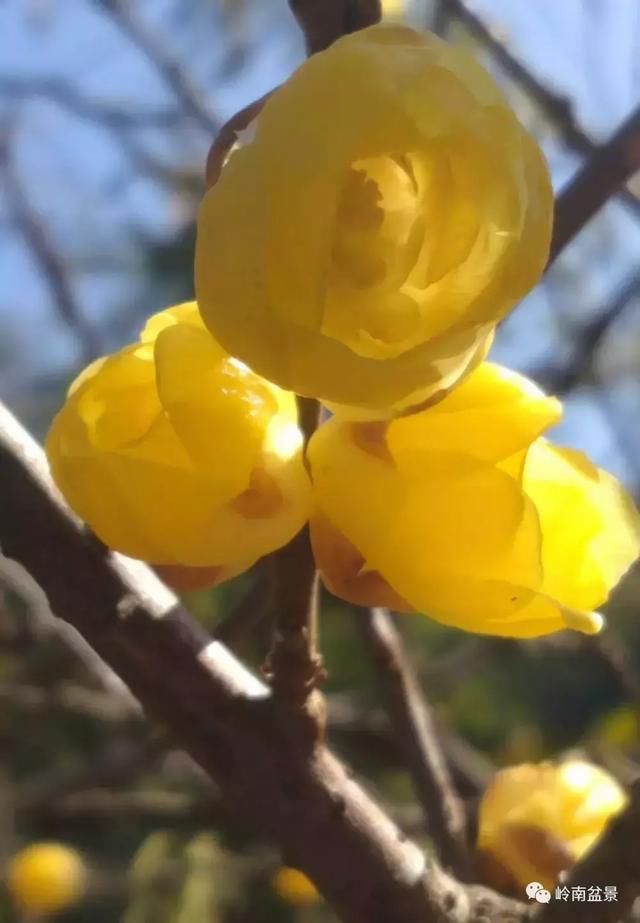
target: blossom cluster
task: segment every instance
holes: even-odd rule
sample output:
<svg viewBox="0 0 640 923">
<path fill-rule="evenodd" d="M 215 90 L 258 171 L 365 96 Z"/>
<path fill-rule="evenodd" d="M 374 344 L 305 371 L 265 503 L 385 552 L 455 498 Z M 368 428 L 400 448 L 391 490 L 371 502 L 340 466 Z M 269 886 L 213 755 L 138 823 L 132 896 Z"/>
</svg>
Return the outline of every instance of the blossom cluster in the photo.
<svg viewBox="0 0 640 923">
<path fill-rule="evenodd" d="M 74 383 L 46 441 L 53 476 L 71 506 L 109 547 L 151 563 L 177 585 L 221 582 L 288 542 L 308 522 L 318 567 L 328 588 L 346 600 L 428 615 L 468 630 L 526 638 L 568 627 L 595 633 L 602 623 L 597 610 L 640 551 L 639 514 L 619 484 L 578 452 L 553 446 L 545 434 L 561 417 L 561 405 L 521 376 L 486 360 L 497 324 L 539 280 L 547 261 L 553 212 L 552 188 L 542 152 L 511 110 L 491 76 L 470 56 L 431 35 L 384 23 L 345 37 L 304 63 L 267 101 L 243 143 L 236 146 L 201 205 L 194 272 L 197 300 L 151 317 L 138 342 L 91 365 Z M 296 394 L 323 402 L 328 418 L 305 445 L 298 423 Z"/>
</svg>

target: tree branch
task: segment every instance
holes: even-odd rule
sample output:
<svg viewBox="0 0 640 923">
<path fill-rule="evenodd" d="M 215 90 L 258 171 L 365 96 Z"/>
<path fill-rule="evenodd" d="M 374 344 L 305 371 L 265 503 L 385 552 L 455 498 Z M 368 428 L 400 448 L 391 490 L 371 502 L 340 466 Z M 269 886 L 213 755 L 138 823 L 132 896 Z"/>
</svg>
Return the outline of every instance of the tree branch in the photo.
<svg viewBox="0 0 640 923">
<path fill-rule="evenodd" d="M 172 128 L 179 124 L 182 118 L 181 111 L 177 108 L 157 108 L 132 107 L 128 99 L 115 102 L 109 102 L 84 96 L 64 81 L 54 78 L 39 78 L 33 79 L 17 78 L 10 75 L 0 75 L 0 93 L 11 99 L 19 100 L 32 99 L 45 99 L 50 100 L 84 118 L 103 123 L 109 127 L 122 129 L 147 127 Z"/>
<path fill-rule="evenodd" d="M 238 140 L 239 133 L 245 130 L 258 115 L 267 100 L 273 91 L 269 92 L 239 111 L 233 116 L 221 127 L 214 140 L 208 154 L 205 169 L 205 178 L 207 187 L 213 186 L 217 180 L 227 157 L 232 147 Z"/>
<path fill-rule="evenodd" d="M 377 23 L 381 16 L 381 0 L 325 0 L 321 2 L 314 0 L 289 0 L 289 5 L 304 34 L 308 55 L 326 48 L 342 35 L 347 34 Z"/>
<path fill-rule="evenodd" d="M 598 145 L 580 126 L 576 120 L 569 100 L 551 90 L 535 77 L 533 73 L 504 45 L 478 15 L 471 10 L 463 0 L 440 0 L 442 7 L 446 9 L 462 23 L 471 35 L 485 47 L 509 77 L 523 88 L 553 123 L 567 146 L 578 153 L 589 156 L 598 150 Z M 624 189 L 617 193 L 632 210 L 640 218 L 640 201 L 630 190 Z"/>
<path fill-rule="evenodd" d="M 52 688 L 43 688 L 39 685 L 16 682 L 0 681 L 0 703 L 3 709 L 11 708 L 48 716 L 55 710 L 89 716 L 106 724 L 122 724 L 132 718 L 135 713 L 128 703 L 120 698 L 111 694 L 94 690 L 82 685 L 69 683 L 62 683 Z M 132 699 L 137 710 L 139 704 Z"/>
<path fill-rule="evenodd" d="M 4 181 L 9 209 L 15 223 L 24 238 L 52 293 L 54 306 L 63 321 L 77 339 L 81 348 L 83 361 L 88 362 L 101 352 L 100 340 L 96 332 L 85 317 L 73 293 L 64 264 L 49 233 L 44 226 L 39 216 L 34 212 L 17 175 L 12 168 L 10 152 L 8 142 L 0 140 L 0 173 Z"/>
<path fill-rule="evenodd" d="M 153 64 L 181 102 L 186 112 L 209 134 L 216 134 L 219 127 L 216 119 L 207 105 L 201 92 L 193 83 L 179 62 L 167 50 L 153 33 L 149 31 L 134 11 L 134 6 L 121 0 L 93 0 L 97 5 L 111 16 L 113 20 L 128 37 Z"/>
<path fill-rule="evenodd" d="M 275 700 L 284 710 L 297 709 L 309 719 L 307 732 L 313 740 L 323 735 L 326 716 L 323 705 L 320 710 L 312 698 L 313 691 L 325 677 L 322 661 L 317 646 L 318 594 L 318 576 L 311 548 L 308 527 L 305 527 L 289 544 L 274 555 L 276 578 L 276 625 L 272 647 L 265 668 L 273 690 Z M 330 0 L 321 4 L 315 0 L 290 0 L 290 6 L 304 33 L 309 54 L 324 49 L 341 36 L 379 21 L 382 12 L 379 0 Z M 299 422 L 304 435 L 304 449 L 318 425 L 320 418 L 320 402 L 309 398 L 298 397 Z M 207 160 L 207 178 L 210 183 L 215 182 L 226 144 L 234 137 L 237 128 L 231 127 L 223 139 L 216 140 Z M 244 121 L 260 111 L 266 96 L 238 115 Z"/>
<path fill-rule="evenodd" d="M 546 389 L 558 395 L 565 394 L 591 377 L 594 363 L 594 355 L 606 339 L 610 331 L 632 302 L 640 296 L 640 270 L 633 271 L 612 298 L 595 313 L 595 318 L 579 330 L 571 331 L 574 342 L 574 356 L 572 361 L 563 368 L 553 367 L 544 367 L 533 370 L 530 375 Z"/>
<path fill-rule="evenodd" d="M 158 739 L 112 740 L 86 762 L 80 765 L 66 765 L 52 769 L 51 765 L 30 779 L 16 792 L 15 807 L 17 813 L 35 814 L 46 813 L 53 804 L 59 804 L 62 799 L 90 786 L 115 785 L 130 781 L 132 777 L 153 765 L 166 750 L 166 744 Z"/>
<path fill-rule="evenodd" d="M 286 709 L 305 709 L 310 720 L 309 731 L 316 737 L 323 733 L 325 720 L 324 707 L 320 712 L 311 701 L 310 697 L 325 675 L 317 642 L 318 600 L 318 576 L 311 547 L 308 527 L 305 527 L 291 542 L 273 555 L 276 623 L 272 647 L 265 668 L 276 700 Z M 298 397 L 299 424 L 303 433 L 305 449 L 319 422 L 320 406 L 317 400 Z"/>
<path fill-rule="evenodd" d="M 629 116 L 607 143 L 598 148 L 556 199 L 554 229 L 547 269 L 551 265 L 572 239 L 607 202 L 640 168 L 640 107 Z"/>
<path fill-rule="evenodd" d="M 470 878 L 471 862 L 466 837 L 466 820 L 463 806 L 454 789 L 447 766 L 439 745 L 433 719 L 404 651 L 400 637 L 389 612 L 379 608 L 363 614 L 363 630 L 379 671 L 395 730 L 406 757 L 417 793 L 421 801 L 428 830 L 443 862 L 459 877 Z"/>
<path fill-rule="evenodd" d="M 480 887 L 463 888 L 405 838 L 330 752 L 320 743 L 294 746 L 290 725 L 284 729 L 265 686 L 252 676 L 219 642 L 213 642 L 146 567 L 108 552 L 72 516 L 51 483 L 43 453 L 6 410 L 0 408 L 0 549 L 26 567 L 48 596 L 52 611 L 75 626 L 130 687 L 148 712 L 169 728 L 173 736 L 220 787 L 226 805 L 281 846 L 286 862 L 296 865 L 312 878 L 345 923 L 475 923 L 481 913 L 496 923 L 521 923 L 528 909 Z"/>
</svg>

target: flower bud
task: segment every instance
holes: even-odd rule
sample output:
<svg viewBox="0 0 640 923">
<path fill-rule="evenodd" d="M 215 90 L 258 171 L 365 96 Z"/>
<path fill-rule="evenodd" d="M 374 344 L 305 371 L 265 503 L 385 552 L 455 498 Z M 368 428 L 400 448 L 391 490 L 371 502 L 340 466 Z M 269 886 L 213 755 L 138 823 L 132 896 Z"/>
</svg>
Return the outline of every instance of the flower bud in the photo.
<svg viewBox="0 0 640 923">
<path fill-rule="evenodd" d="M 195 303 L 166 310 L 150 319 L 139 342 L 90 365 L 71 386 L 66 404 L 54 420 L 45 445 L 54 479 L 69 503 L 108 547 L 158 566 L 179 581 L 191 576 L 181 569 L 205 569 L 214 583 L 249 568 L 258 558 L 286 544 L 307 520 L 310 489 L 302 458 L 302 435 L 298 427 L 295 397 L 251 372 L 244 364 L 226 354 L 202 325 Z"/>
<path fill-rule="evenodd" d="M 196 262 L 196 290 L 204 321 L 225 349 L 280 386 L 348 409 L 349 414 L 386 417 L 454 386 L 483 356 L 495 325 L 538 282 L 548 257 L 553 207 L 552 187 L 543 155 L 510 108 L 492 77 L 470 55 L 430 34 L 393 24 L 381 24 L 347 35 L 305 62 L 265 103 L 256 120 L 254 138 L 233 153 L 204 200 L 199 217 Z"/>
<path fill-rule="evenodd" d="M 404 612 L 423 612 L 446 624 L 476 632 L 516 637 L 534 637 L 569 627 L 594 634 L 603 623 L 596 610 L 640 553 L 640 518 L 629 497 L 612 476 L 591 464 L 583 454 L 551 445 L 541 434 L 561 418 L 561 405 L 523 377 L 486 362 L 443 400 L 421 412 L 384 422 L 354 423 L 332 418 L 313 435 L 308 449 L 315 499 L 311 522 L 313 549 L 326 585 L 336 594 L 360 605 L 385 605 Z"/>
<path fill-rule="evenodd" d="M 571 868 L 597 841 L 610 819 L 626 807 L 627 796 L 615 779 L 602 769 L 584 761 L 571 760 L 556 766 L 550 763 L 524 764 L 507 768 L 497 773 L 482 798 L 479 811 L 478 847 L 492 883 L 505 885 L 509 881 L 513 882 L 513 890 L 535 880 L 550 889 L 554 886 L 561 872 Z"/>
</svg>

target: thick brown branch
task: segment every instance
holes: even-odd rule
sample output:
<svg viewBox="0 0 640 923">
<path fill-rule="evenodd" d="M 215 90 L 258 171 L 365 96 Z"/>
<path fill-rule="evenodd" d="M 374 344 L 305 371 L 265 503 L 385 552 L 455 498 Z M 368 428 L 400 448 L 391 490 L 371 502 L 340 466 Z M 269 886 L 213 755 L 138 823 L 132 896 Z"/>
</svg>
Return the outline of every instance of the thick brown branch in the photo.
<svg viewBox="0 0 640 923">
<path fill-rule="evenodd" d="M 438 740 L 432 716 L 404 651 L 400 637 L 389 612 L 383 609 L 374 609 L 369 613 L 363 613 L 364 632 L 379 670 L 393 723 L 411 771 L 415 787 L 422 804 L 428 829 L 441 858 L 459 877 L 468 878 L 472 869 L 466 839 L 466 818 L 462 804 L 455 791 Z"/>
<path fill-rule="evenodd" d="M 242 667 L 219 642 L 213 642 L 147 568 L 106 552 L 71 515 L 52 486 L 42 452 L 8 413 L 0 408 L 0 549 L 23 565 L 44 589 L 54 613 L 72 623 L 131 688 L 148 712 L 170 729 L 174 738 L 219 785 L 226 806 L 280 845 L 287 863 L 297 865 L 313 879 L 345 923 L 474 923 L 482 915 L 496 923 L 516 923 L 526 918 L 527 909 L 482 889 L 461 887 L 421 854 L 357 785 L 340 763 L 322 745 L 294 746 L 290 722 L 284 727 L 265 687 Z"/>
<path fill-rule="evenodd" d="M 289 0 L 289 4 L 305 36 L 307 51 L 311 54 L 326 48 L 342 35 L 353 32 L 374 24 L 381 19 L 381 0 L 322 0 Z"/>
<path fill-rule="evenodd" d="M 640 108 L 637 108 L 607 143 L 597 149 L 557 198 L 556 203 L 553 237 L 548 265 L 552 264 L 565 247 L 589 221 L 607 202 L 640 168 Z"/>
<path fill-rule="evenodd" d="M 604 888 L 611 885 L 617 889 L 617 900 L 609 902 L 578 902 L 555 900 L 548 904 L 535 918 L 537 923 L 608 923 L 615 923 L 625 917 L 640 894 L 640 851 L 637 846 L 640 839 L 640 782 L 636 782 L 631 791 L 631 800 L 628 808 L 618 817 L 611 822 L 605 833 L 588 855 L 575 866 L 562 884 L 570 889 L 575 886 Z"/>
</svg>

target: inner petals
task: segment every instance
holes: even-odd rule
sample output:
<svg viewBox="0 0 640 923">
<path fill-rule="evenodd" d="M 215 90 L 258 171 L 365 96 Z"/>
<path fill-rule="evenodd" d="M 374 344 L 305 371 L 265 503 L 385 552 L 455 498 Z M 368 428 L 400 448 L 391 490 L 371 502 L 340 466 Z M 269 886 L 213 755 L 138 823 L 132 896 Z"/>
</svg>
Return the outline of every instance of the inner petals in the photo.
<svg viewBox="0 0 640 923">
<path fill-rule="evenodd" d="M 326 295 L 322 332 L 339 340 L 362 354 L 376 354 L 381 346 L 394 352 L 402 352 L 409 346 L 419 318 L 416 302 L 400 291 L 416 259 L 425 232 L 423 215 L 424 205 L 410 154 L 390 154 L 356 161 L 346 171 L 337 210 L 331 256 L 331 280 Z"/>
<path fill-rule="evenodd" d="M 417 216 L 417 188 L 409 158 L 405 155 L 385 155 L 354 162 L 346 173 L 337 210 L 332 255 L 335 284 L 359 289 L 380 285 L 393 266 L 406 243 Z"/>
</svg>

